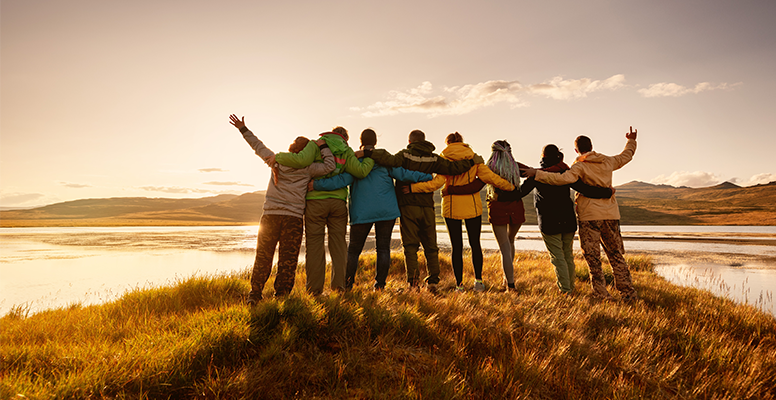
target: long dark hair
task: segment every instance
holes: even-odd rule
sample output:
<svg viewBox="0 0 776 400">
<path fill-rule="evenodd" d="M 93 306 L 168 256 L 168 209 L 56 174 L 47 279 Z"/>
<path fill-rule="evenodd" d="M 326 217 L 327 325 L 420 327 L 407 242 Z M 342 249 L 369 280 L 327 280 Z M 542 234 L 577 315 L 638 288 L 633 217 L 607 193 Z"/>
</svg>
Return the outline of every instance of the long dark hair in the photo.
<svg viewBox="0 0 776 400">
<path fill-rule="evenodd" d="M 542 155 L 541 166 L 544 168 L 550 167 L 558 164 L 564 160 L 564 154 L 560 151 L 556 145 L 552 144 L 548 144 L 543 148 Z"/>
</svg>

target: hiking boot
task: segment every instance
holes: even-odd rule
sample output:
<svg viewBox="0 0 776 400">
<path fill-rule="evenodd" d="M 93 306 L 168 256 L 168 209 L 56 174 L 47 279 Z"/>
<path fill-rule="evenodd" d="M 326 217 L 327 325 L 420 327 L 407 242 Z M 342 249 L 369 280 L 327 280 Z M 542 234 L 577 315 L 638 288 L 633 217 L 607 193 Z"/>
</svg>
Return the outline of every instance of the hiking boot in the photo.
<svg viewBox="0 0 776 400">
<path fill-rule="evenodd" d="M 481 281 L 483 280 L 476 280 L 474 286 L 474 291 L 477 292 L 483 292 L 485 291 L 485 287 L 483 282 Z"/>
</svg>

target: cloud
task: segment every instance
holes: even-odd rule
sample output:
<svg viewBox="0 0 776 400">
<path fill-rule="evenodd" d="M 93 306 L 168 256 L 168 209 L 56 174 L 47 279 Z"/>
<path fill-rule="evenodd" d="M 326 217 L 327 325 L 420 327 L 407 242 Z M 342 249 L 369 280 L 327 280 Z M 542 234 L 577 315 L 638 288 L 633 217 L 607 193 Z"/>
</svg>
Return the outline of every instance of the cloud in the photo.
<svg viewBox="0 0 776 400">
<path fill-rule="evenodd" d="M 220 168 L 201 168 L 203 169 L 199 169 L 199 171 L 204 173 L 213 172 L 226 172 L 229 170 L 225 170 Z"/>
<path fill-rule="evenodd" d="M 620 74 L 603 80 L 594 80 L 587 78 L 572 80 L 556 77 L 543 83 L 524 85 L 517 81 L 494 80 L 480 83 L 451 87 L 445 87 L 435 93 L 433 86 L 428 80 L 417 87 L 404 91 L 393 90 L 388 93 L 388 100 L 378 102 L 366 107 L 351 107 L 352 110 L 361 112 L 363 116 L 369 117 L 391 115 L 403 113 L 425 113 L 432 117 L 442 115 L 458 115 L 468 113 L 477 109 L 501 103 L 508 103 L 514 108 L 527 106 L 529 104 L 523 98 L 528 95 L 540 96 L 558 100 L 568 100 L 587 97 L 589 93 L 605 90 L 616 90 L 625 86 L 625 76 Z"/>
<path fill-rule="evenodd" d="M 735 183 L 741 186 L 751 186 L 763 184 L 767 184 L 771 182 L 776 182 L 776 174 L 772 173 L 760 173 L 762 174 L 757 174 L 753 176 L 747 181 L 742 181 L 741 179 L 735 178 L 731 179 L 731 182 Z"/>
<path fill-rule="evenodd" d="M 692 172 L 684 171 L 677 171 L 668 176 L 660 175 L 650 181 L 650 183 L 657 184 L 664 184 L 674 186 L 703 187 L 713 186 L 722 182 L 723 180 L 718 176 L 711 173 L 699 171 Z"/>
<path fill-rule="evenodd" d="M 4 193 L 0 194 L 0 205 L 5 206 L 18 206 L 31 205 L 30 203 L 36 202 L 35 206 L 36 205 L 41 203 L 39 200 L 47 196 L 40 193 L 21 193 L 16 192 L 12 193 Z"/>
<path fill-rule="evenodd" d="M 65 182 L 60 182 L 60 185 L 70 188 L 77 188 L 75 189 L 88 188 L 93 186 L 86 184 L 81 184 Z"/>
<path fill-rule="evenodd" d="M 209 182 L 205 182 L 202 184 L 211 185 L 232 186 L 244 186 L 253 187 L 254 185 L 237 182 L 226 182 L 213 181 Z"/>
<path fill-rule="evenodd" d="M 650 85 L 649 88 L 637 90 L 643 97 L 677 97 L 689 94 L 697 94 L 704 91 L 719 90 L 729 90 L 741 83 L 734 84 L 722 83 L 714 85 L 708 82 L 702 82 L 697 84 L 694 88 L 690 88 L 674 83 L 668 83 L 664 82 Z"/>
</svg>

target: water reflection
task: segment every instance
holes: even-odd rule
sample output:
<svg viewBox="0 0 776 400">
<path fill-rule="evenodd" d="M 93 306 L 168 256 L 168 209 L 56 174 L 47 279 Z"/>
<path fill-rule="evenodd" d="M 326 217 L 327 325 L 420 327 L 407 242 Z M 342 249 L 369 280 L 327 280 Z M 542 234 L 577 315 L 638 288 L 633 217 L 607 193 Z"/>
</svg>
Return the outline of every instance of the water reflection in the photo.
<svg viewBox="0 0 776 400">
<path fill-rule="evenodd" d="M 765 268 L 761 265 L 753 264 L 734 267 L 725 265 L 705 263 L 697 264 L 684 264 L 660 266 L 656 267 L 657 273 L 673 283 L 709 291 L 717 295 L 732 299 L 740 303 L 752 305 L 776 316 L 776 308 L 773 300 L 776 278 L 776 269 Z"/>
<path fill-rule="evenodd" d="M 12 306 L 26 304 L 32 312 L 49 308 L 62 307 L 75 302 L 86 304 L 98 303 L 117 298 L 129 288 L 164 285 L 196 274 L 207 275 L 242 270 L 252 265 L 258 226 L 238 227 L 133 227 L 99 228 L 0 228 L 0 315 L 7 313 Z M 682 261 L 660 266 L 657 273 L 679 284 L 689 285 L 695 283 L 697 274 L 710 268 L 731 288 L 729 297 L 734 297 L 743 282 L 737 273 L 746 272 L 747 291 L 738 301 L 755 301 L 760 295 L 771 296 L 776 286 L 776 270 L 762 271 L 745 264 L 744 268 L 731 268 L 723 263 L 689 261 L 680 253 L 737 255 L 776 258 L 776 227 L 626 227 L 622 228 L 627 251 L 680 254 L 676 259 Z M 546 251 L 536 226 L 521 227 L 516 244 L 517 250 Z M 484 225 L 481 239 L 484 249 L 497 249 L 497 244 L 489 226 Z M 449 237 L 443 225 L 438 227 L 439 246 L 449 246 Z M 687 237 L 698 237 L 704 240 L 688 241 Z M 401 237 L 396 226 L 394 239 Z M 671 236 L 681 236 L 681 241 L 672 240 Z M 731 237 L 744 240 L 717 240 Z"/>
</svg>

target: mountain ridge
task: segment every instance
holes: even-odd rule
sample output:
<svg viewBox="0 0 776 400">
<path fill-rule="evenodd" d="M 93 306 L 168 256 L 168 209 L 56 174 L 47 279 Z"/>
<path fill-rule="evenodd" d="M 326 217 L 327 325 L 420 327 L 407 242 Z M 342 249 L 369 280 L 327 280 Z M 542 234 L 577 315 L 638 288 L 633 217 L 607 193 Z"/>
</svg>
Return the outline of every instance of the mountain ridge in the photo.
<svg viewBox="0 0 776 400">
<path fill-rule="evenodd" d="M 264 190 L 236 195 L 222 195 L 191 199 L 128 197 L 74 200 L 30 209 L 0 210 L 0 227 L 64 226 L 105 226 L 204 225 L 251 225 L 259 223 L 264 200 Z M 679 187 L 635 181 L 615 187 L 623 225 L 776 225 L 776 182 L 746 187 L 742 187 L 730 182 L 702 188 Z M 532 194 L 523 199 L 526 211 L 526 224 L 537 224 Z M 440 196 L 438 191 L 434 194 L 438 222 L 441 217 Z M 483 221 L 487 221 L 487 208 L 483 197 Z"/>
</svg>

